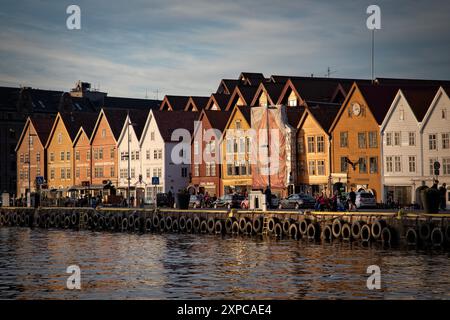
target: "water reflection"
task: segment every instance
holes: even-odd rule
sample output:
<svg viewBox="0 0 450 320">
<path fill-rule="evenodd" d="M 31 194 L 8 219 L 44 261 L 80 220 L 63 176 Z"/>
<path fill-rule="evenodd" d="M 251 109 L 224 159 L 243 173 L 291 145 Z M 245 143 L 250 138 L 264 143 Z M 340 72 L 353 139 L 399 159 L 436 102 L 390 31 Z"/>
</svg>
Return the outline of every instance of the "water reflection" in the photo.
<svg viewBox="0 0 450 320">
<path fill-rule="evenodd" d="M 318 244 L 300 241 L 239 237 L 178 234 L 146 234 L 102 233 L 86 231 L 34 230 L 18 228 L 0 228 L 0 299 L 56 299 L 166 299 L 192 298 L 229 299 L 336 299 L 360 298 L 377 299 L 381 298 L 424 299 L 433 298 L 450 299 L 450 266 L 448 253 L 441 251 L 424 252 L 413 250 L 395 250 L 384 248 L 376 244 L 365 246 L 360 243 L 336 242 Z M 68 275 L 64 271 L 71 263 L 81 266 L 82 291 L 71 291 L 64 288 Z M 382 290 L 368 290 L 366 286 L 367 267 L 373 264 L 380 265 L 382 273 Z"/>
</svg>

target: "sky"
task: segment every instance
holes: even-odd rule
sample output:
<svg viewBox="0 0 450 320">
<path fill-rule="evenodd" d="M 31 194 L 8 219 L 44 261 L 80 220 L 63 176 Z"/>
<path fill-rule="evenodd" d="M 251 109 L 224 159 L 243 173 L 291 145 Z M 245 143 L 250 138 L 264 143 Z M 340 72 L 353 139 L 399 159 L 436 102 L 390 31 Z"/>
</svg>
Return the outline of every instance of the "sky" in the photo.
<svg viewBox="0 0 450 320">
<path fill-rule="evenodd" d="M 241 72 L 262 72 L 265 76 L 280 75 L 326 76 L 328 66 L 333 76 L 347 78 L 371 78 L 371 31 L 366 28 L 367 7 L 373 3 L 381 8 L 381 30 L 375 31 L 375 77 L 450 79 L 450 0 L 386 1 L 346 0 L 332 1 L 310 0 L 242 0 L 238 1 L 192 0 L 130 0 L 126 1 L 92 0 L 85 1 L 3 0 L 0 10 L 0 86 L 30 86 L 36 88 L 69 91 L 79 79 L 113 96 L 144 97 L 154 98 L 169 94 L 208 96 L 217 90 L 221 78 L 237 78 Z M 69 30 L 66 25 L 67 6 L 77 4 L 81 10 L 81 30 Z"/>
</svg>

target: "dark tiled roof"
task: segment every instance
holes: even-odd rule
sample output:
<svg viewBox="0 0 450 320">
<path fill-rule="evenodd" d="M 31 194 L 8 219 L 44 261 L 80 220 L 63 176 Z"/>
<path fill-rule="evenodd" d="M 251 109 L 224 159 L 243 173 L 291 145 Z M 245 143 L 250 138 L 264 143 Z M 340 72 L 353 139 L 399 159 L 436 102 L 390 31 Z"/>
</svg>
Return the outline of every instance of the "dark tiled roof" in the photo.
<svg viewBox="0 0 450 320">
<path fill-rule="evenodd" d="M 443 86 L 443 90 L 446 92 L 447 96 L 449 96 L 450 98 L 450 86 Z"/>
<path fill-rule="evenodd" d="M 232 79 L 222 79 L 220 84 L 216 92 L 216 93 L 221 94 L 231 94 L 236 86 L 242 83 L 241 82 L 240 80 Z"/>
<path fill-rule="evenodd" d="M 67 130 L 72 141 L 73 141 L 77 134 L 81 126 L 85 131 L 89 130 L 92 132 L 94 126 L 97 118 L 93 113 L 81 112 L 70 112 L 64 113 L 60 113 L 63 122 Z"/>
<path fill-rule="evenodd" d="M 297 128 L 298 122 L 299 124 L 300 119 L 305 111 L 305 108 L 301 106 L 300 107 L 290 108 L 286 108 L 286 112 L 288 124 L 295 128 Z"/>
<path fill-rule="evenodd" d="M 401 89 L 401 90 L 409 104 L 418 122 L 422 121 L 436 94 L 439 88 L 438 86 L 431 86 L 427 87 L 410 87 Z"/>
<path fill-rule="evenodd" d="M 173 111 L 169 112 L 165 111 L 153 111 L 154 118 L 158 126 L 160 132 L 164 141 L 169 142 L 171 141 L 171 136 L 173 131 L 180 128 L 187 129 L 192 135 L 194 128 L 194 121 L 198 120 L 198 113 L 191 112 L 177 111 Z"/>
<path fill-rule="evenodd" d="M 376 85 L 372 85 L 360 84 L 358 86 L 363 96 L 367 103 L 370 110 L 378 124 L 381 125 L 386 115 L 389 108 L 393 101 L 395 96 L 399 89 L 399 86 Z"/>
<path fill-rule="evenodd" d="M 264 83 L 263 85 L 270 99 L 275 104 L 277 103 L 282 92 L 284 88 L 284 84 L 278 83 Z"/>
<path fill-rule="evenodd" d="M 209 97 L 193 96 L 191 96 L 191 98 L 195 104 L 195 105 L 199 111 L 200 111 L 206 108 L 207 104 L 209 100 Z"/>
<path fill-rule="evenodd" d="M 223 132 L 231 114 L 231 112 L 227 111 L 218 112 L 216 111 L 205 110 L 205 115 L 210 123 L 212 127 L 212 128 L 217 129 Z"/>
<path fill-rule="evenodd" d="M 129 113 L 131 122 L 132 122 L 134 130 L 136 134 L 138 140 L 140 140 L 148 116 L 149 110 L 133 110 L 133 111 Z"/>
<path fill-rule="evenodd" d="M 110 127 L 112 131 L 114 137 L 117 142 L 118 140 L 122 130 L 128 113 L 131 114 L 135 112 L 137 110 L 117 109 L 103 109 L 107 120 Z"/>
<path fill-rule="evenodd" d="M 143 99 L 130 98 L 122 97 L 112 97 L 106 96 L 103 101 L 102 105 L 99 107 L 111 109 L 117 108 L 120 109 L 141 109 L 146 110 L 159 108 L 161 101 L 157 100 Z"/>
<path fill-rule="evenodd" d="M 339 84 L 343 83 L 331 78 L 294 78 L 296 79 L 291 79 L 292 83 L 300 95 L 303 100 L 329 102 L 332 98 Z"/>
<path fill-rule="evenodd" d="M 224 94 L 214 93 L 216 94 L 212 94 L 214 101 L 216 102 L 218 106 L 221 110 L 225 110 L 229 101 L 231 97 L 231 95 L 229 94 Z"/>
<path fill-rule="evenodd" d="M 247 106 L 250 106 L 255 95 L 258 87 L 256 86 L 239 86 L 235 88 L 240 92 L 243 99 Z"/>
<path fill-rule="evenodd" d="M 334 120 L 338 113 L 341 106 L 340 104 L 328 103 L 307 102 L 308 109 L 313 116 L 320 125 L 324 131 L 328 132 Z"/>
<path fill-rule="evenodd" d="M 55 118 L 54 116 L 50 116 L 46 117 L 30 118 L 34 128 L 42 144 L 45 145 L 52 128 Z"/>
<path fill-rule="evenodd" d="M 450 80 L 438 80 L 416 79 L 412 79 L 390 78 L 376 78 L 376 80 L 379 84 L 392 85 L 409 85 L 407 86 L 416 85 L 440 85 L 444 86 L 446 85 L 450 85 Z"/>
<path fill-rule="evenodd" d="M 247 106 L 237 106 L 238 109 L 242 114 L 249 125 L 251 125 L 251 108 Z"/>
<path fill-rule="evenodd" d="M 189 97 L 187 96 L 180 96 L 170 95 L 166 95 L 165 98 L 171 107 L 172 107 L 173 111 L 181 110 L 185 110 L 184 109 L 189 99 Z"/>
</svg>

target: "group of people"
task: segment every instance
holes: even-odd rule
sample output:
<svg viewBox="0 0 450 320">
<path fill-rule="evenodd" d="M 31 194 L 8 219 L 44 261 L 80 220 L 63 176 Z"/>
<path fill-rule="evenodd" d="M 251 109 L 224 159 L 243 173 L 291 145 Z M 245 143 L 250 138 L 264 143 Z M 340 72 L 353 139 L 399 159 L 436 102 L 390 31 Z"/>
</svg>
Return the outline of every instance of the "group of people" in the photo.
<svg viewBox="0 0 450 320">
<path fill-rule="evenodd" d="M 356 193 L 352 187 L 350 192 L 349 192 L 347 197 L 343 196 L 337 189 L 330 198 L 323 192 L 315 194 L 315 200 L 316 200 L 314 208 L 317 211 L 344 211 L 347 209 L 350 211 L 357 211 L 356 204 Z"/>
</svg>

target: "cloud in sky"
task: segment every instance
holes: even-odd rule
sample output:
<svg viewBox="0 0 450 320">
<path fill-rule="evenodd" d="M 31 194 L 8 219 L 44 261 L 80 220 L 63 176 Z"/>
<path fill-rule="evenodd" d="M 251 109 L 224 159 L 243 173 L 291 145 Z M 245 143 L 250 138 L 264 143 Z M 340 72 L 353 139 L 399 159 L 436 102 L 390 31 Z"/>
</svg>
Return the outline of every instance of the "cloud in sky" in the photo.
<svg viewBox="0 0 450 320">
<path fill-rule="evenodd" d="M 208 95 L 216 89 L 221 78 L 236 78 L 241 71 L 263 72 L 266 76 L 276 74 L 324 76 L 328 67 L 337 71 L 333 76 L 370 78 L 370 32 L 366 28 L 366 8 L 372 1 L 319 1 L 315 0 L 297 1 L 241 0 L 237 1 L 175 0 L 113 2 L 109 1 L 45 1 L 3 0 L 0 10 L 0 85 L 27 85 L 35 87 L 69 90 L 78 79 L 89 82 L 112 95 L 144 97 L 146 90 L 151 98 L 157 89 L 164 94 Z M 382 30 L 376 32 L 376 75 L 381 77 L 450 78 L 450 2 L 446 0 L 412 1 L 400 0 L 396 1 L 378 1 L 382 14 Z M 81 7 L 81 30 L 66 30 L 66 7 L 74 3 Z"/>
</svg>

